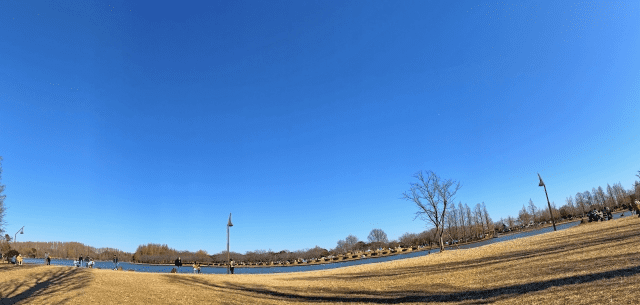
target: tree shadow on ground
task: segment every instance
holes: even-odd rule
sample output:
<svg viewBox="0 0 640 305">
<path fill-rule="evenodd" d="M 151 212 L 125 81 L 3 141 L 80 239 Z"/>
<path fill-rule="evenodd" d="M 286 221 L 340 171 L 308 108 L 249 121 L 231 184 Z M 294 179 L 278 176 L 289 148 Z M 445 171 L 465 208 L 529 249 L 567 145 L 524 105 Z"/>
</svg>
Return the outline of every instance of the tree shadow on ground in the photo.
<svg viewBox="0 0 640 305">
<path fill-rule="evenodd" d="M 36 301 L 40 303 L 49 303 L 64 304 L 70 300 L 71 296 L 61 300 L 51 298 L 61 295 L 73 295 L 73 292 L 77 292 L 90 283 L 94 276 L 87 270 L 76 268 L 59 267 L 43 269 L 46 267 L 40 266 L 36 266 L 28 269 L 35 271 L 39 268 L 43 268 L 42 272 L 31 272 L 25 276 L 27 278 L 17 281 L 8 282 L 0 287 L 0 304 L 14 304 L 19 302 L 28 303 L 32 301 Z"/>
<path fill-rule="evenodd" d="M 640 271 L 640 266 L 583 275 L 578 275 L 555 279 L 489 289 L 471 290 L 449 293 L 426 293 L 422 291 L 383 292 L 371 291 L 341 290 L 325 288 L 321 291 L 293 291 L 278 290 L 257 285 L 244 285 L 226 282 L 222 283 L 211 283 L 204 278 L 167 276 L 170 282 L 191 286 L 196 286 L 259 298 L 264 298 L 283 301 L 293 301 L 309 303 L 320 302 L 353 302 L 395 304 L 418 302 L 462 302 L 470 304 L 485 304 L 519 296 L 525 294 L 568 285 L 584 284 L 596 281 L 637 275 Z"/>
<path fill-rule="evenodd" d="M 26 264 L 21 266 L 13 264 L 0 264 L 0 273 L 13 271 L 22 270 L 28 270 L 40 267 L 39 265 L 30 265 Z"/>
</svg>

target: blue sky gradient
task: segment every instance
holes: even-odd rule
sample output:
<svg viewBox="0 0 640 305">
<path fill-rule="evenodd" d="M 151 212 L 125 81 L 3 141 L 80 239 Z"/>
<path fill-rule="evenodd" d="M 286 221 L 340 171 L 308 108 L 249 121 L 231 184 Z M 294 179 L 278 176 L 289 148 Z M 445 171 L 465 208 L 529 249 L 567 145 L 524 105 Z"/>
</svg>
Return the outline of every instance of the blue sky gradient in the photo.
<svg viewBox="0 0 640 305">
<path fill-rule="evenodd" d="M 350 233 L 364 241 L 372 228 L 381 228 L 393 239 L 406 232 L 421 232 L 428 224 L 413 219 L 416 207 L 400 198 L 418 170 L 430 170 L 463 183 L 456 200 L 473 206 L 484 201 L 493 220 L 513 215 L 531 198 L 539 208 L 547 205 L 536 174 L 540 173 L 547 184 L 550 200 L 561 206 L 567 196 L 609 183 L 631 188 L 640 164 L 640 111 L 640 3 L 636 1 L 607 2 L 521 1 L 517 2 L 349 1 L 212 1 L 187 3 L 108 1 L 1 1 L 0 6 L 0 153 L 4 157 L 2 183 L 6 185 L 7 233 L 26 227 L 19 240 L 44 241 L 76 241 L 97 247 L 113 247 L 133 252 L 139 244 L 162 243 L 179 250 L 219 252 L 226 248 L 226 219 L 233 212 L 232 251 L 332 248 Z"/>
</svg>

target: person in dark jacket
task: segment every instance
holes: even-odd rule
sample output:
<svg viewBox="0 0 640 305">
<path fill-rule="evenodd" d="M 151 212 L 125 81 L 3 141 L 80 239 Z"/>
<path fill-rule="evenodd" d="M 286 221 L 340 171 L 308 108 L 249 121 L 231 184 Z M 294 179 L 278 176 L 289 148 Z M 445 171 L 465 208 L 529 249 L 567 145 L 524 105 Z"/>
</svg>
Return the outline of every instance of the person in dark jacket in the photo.
<svg viewBox="0 0 640 305">
<path fill-rule="evenodd" d="M 117 270 L 118 264 L 118 259 L 116 255 L 114 253 L 113 260 L 114 266 L 114 270 Z"/>
<path fill-rule="evenodd" d="M 175 261 L 175 266 L 179 267 L 182 266 L 181 258 L 179 256 Z"/>
<path fill-rule="evenodd" d="M 83 265 L 83 258 L 82 254 L 81 254 L 78 261 L 79 261 L 79 267 L 82 267 Z"/>
</svg>

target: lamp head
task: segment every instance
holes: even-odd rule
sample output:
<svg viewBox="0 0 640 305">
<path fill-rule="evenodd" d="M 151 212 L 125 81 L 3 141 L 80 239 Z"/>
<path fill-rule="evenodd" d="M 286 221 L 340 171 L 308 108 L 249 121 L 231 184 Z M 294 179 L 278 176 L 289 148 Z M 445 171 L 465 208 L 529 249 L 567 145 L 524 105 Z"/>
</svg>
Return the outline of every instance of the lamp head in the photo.
<svg viewBox="0 0 640 305">
<path fill-rule="evenodd" d="M 545 186 L 545 185 L 540 175 L 539 174 L 538 172 L 539 180 L 540 180 L 539 185 L 540 186 Z"/>
</svg>

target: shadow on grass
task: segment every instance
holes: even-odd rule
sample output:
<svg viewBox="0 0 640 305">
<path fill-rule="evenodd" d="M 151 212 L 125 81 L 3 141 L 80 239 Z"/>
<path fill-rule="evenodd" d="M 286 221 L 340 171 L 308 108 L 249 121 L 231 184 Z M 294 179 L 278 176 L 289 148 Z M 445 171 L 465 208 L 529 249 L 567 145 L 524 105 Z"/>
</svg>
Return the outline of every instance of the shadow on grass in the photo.
<svg viewBox="0 0 640 305">
<path fill-rule="evenodd" d="M 640 272 L 640 266 L 633 267 L 585 275 L 578 275 L 557 279 L 508 286 L 499 288 L 463 291 L 451 293 L 427 293 L 421 291 L 384 292 L 348 290 L 341 291 L 334 289 L 325 288 L 321 291 L 279 291 L 266 287 L 235 284 L 227 282 L 223 283 L 211 283 L 204 278 L 167 276 L 168 280 L 173 283 L 194 287 L 195 286 L 219 290 L 233 294 L 239 294 L 257 298 L 265 298 L 284 301 L 293 301 L 309 303 L 318 302 L 354 302 L 396 304 L 415 302 L 463 302 L 473 304 L 484 304 L 519 296 L 525 294 L 562 286 L 588 283 L 596 281 L 636 275 Z"/>
<path fill-rule="evenodd" d="M 310 278 L 294 276 L 289 280 L 294 281 L 301 279 L 310 280 L 355 280 L 371 278 L 385 278 L 389 277 L 432 274 L 436 274 L 444 272 L 464 271 L 471 269 L 491 267 L 497 265 L 518 260 L 537 258 L 541 256 L 560 255 L 571 251 L 574 254 L 592 251 L 589 247 L 595 247 L 607 244 L 614 244 L 618 247 L 622 247 L 635 244 L 637 241 L 629 238 L 637 237 L 637 233 L 640 228 L 640 224 L 633 225 L 623 231 L 618 228 L 604 228 L 598 232 L 599 238 L 595 239 L 591 239 L 583 234 L 570 235 L 568 239 L 564 238 L 552 238 L 546 243 L 546 247 L 506 252 L 495 255 L 484 256 L 476 259 L 467 259 L 445 263 L 406 267 L 345 274 L 328 275 Z M 568 240 L 572 242 L 565 242 Z"/>
<path fill-rule="evenodd" d="M 73 295 L 73 291 L 77 293 L 93 279 L 93 275 L 87 270 L 63 267 L 47 268 L 40 266 L 24 266 L 26 270 L 35 271 L 42 268 L 42 272 L 31 272 L 25 274 L 25 278 L 15 281 L 8 281 L 0 286 L 0 304 L 30 303 L 32 301 L 36 301 L 40 303 L 51 303 L 62 304 L 68 302 Z M 52 300 L 52 296 L 66 295 L 70 296 L 61 300 Z"/>
<path fill-rule="evenodd" d="M 36 265 L 30 265 L 26 264 L 21 266 L 13 264 L 5 263 L 7 264 L 0 264 L 0 273 L 12 271 L 23 270 L 27 270 L 37 268 L 40 266 Z"/>
</svg>

